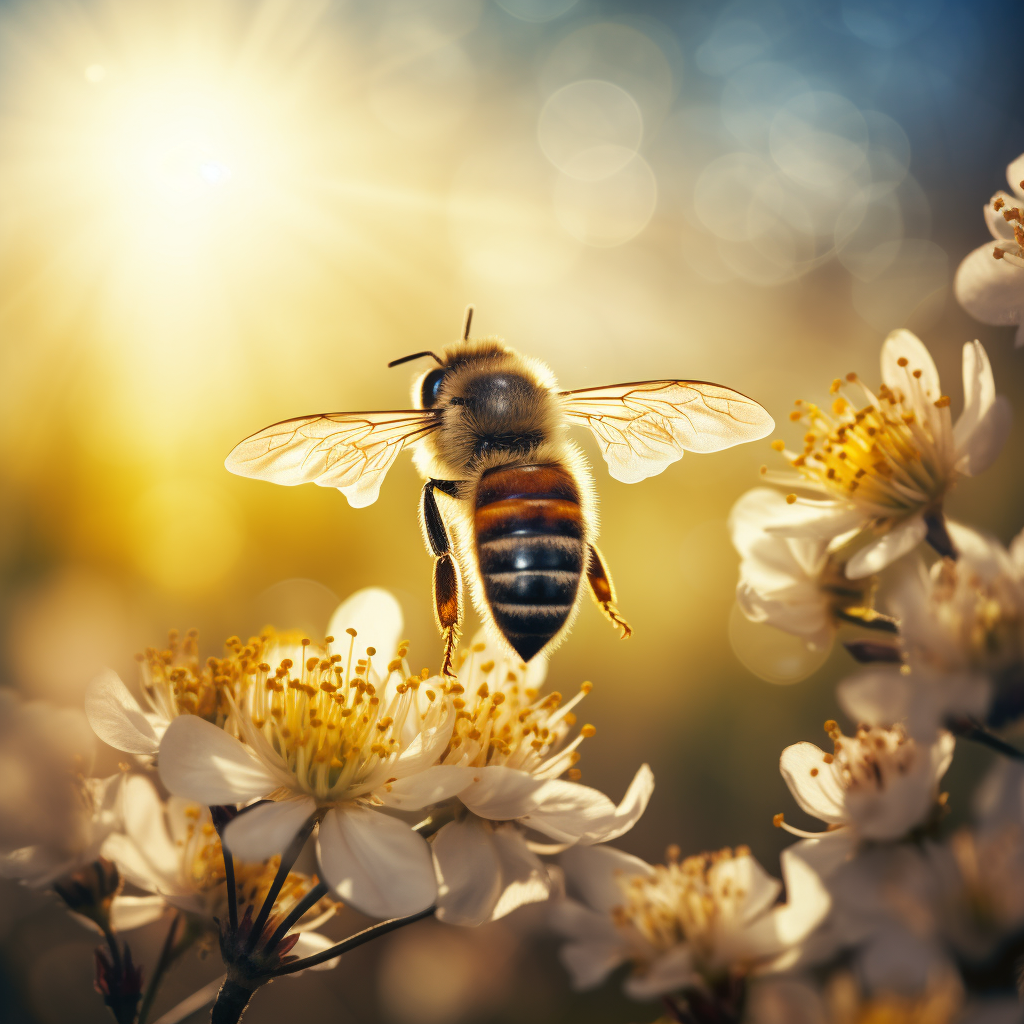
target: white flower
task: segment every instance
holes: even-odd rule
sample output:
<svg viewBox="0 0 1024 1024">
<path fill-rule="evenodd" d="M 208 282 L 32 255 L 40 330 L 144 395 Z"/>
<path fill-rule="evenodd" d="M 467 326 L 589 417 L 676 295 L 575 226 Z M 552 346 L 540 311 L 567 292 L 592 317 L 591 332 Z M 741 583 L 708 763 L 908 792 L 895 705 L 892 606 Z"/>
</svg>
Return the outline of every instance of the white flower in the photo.
<svg viewBox="0 0 1024 1024">
<path fill-rule="evenodd" d="M 85 698 L 85 712 L 94 731 L 109 746 L 148 759 L 155 755 L 168 724 L 180 714 L 192 714 L 230 730 L 230 698 L 239 703 L 258 672 L 258 665 L 270 660 L 276 665 L 289 656 L 294 662 L 303 656 L 299 636 L 283 637 L 269 632 L 244 644 L 235 636 L 227 640 L 225 656 L 200 662 L 196 630 L 190 630 L 183 641 L 177 631 L 171 631 L 166 649 L 149 648 L 139 659 L 142 672 L 141 689 L 146 708 L 142 707 L 114 671 L 104 671 L 91 683 Z M 402 624 L 401 611 L 393 595 L 379 588 L 366 588 L 353 594 L 334 611 L 327 635 L 355 628 L 364 647 L 373 646 L 389 657 L 396 649 Z"/>
<path fill-rule="evenodd" d="M 1007 166 L 1007 180 L 1013 194 L 999 191 L 984 208 L 984 218 L 994 241 L 985 243 L 967 256 L 957 270 L 954 287 L 957 300 L 971 316 L 985 323 L 996 325 L 1017 325 L 1016 346 L 1024 346 L 1024 253 L 1021 248 L 1024 234 L 1024 154 Z"/>
<path fill-rule="evenodd" d="M 569 890 L 578 893 L 582 901 L 565 900 L 553 907 L 553 927 L 569 941 L 560 953 L 577 989 L 593 988 L 621 963 L 631 963 L 634 970 L 624 985 L 629 995 L 643 1000 L 681 991 L 714 992 L 725 981 L 783 968 L 793 962 L 803 942 L 826 916 L 831 900 L 817 875 L 792 847 L 780 855 L 788 902 L 776 904 L 783 884 L 767 874 L 745 847 L 678 860 L 676 850 L 669 850 L 669 864 L 652 867 L 638 858 L 607 847 L 574 847 L 561 856 Z"/>
<path fill-rule="evenodd" d="M 450 923 L 474 925 L 503 916 L 522 904 L 547 899 L 551 887 L 548 872 L 528 843 L 524 829 L 535 830 L 560 845 L 601 843 L 625 834 L 642 815 L 653 789 L 653 774 L 643 765 L 618 807 L 602 792 L 572 780 L 578 745 L 595 730 L 586 724 L 574 740 L 565 742 L 575 720 L 573 709 L 591 688 L 588 683 L 565 705 L 557 693 L 540 696 L 538 691 L 544 675 L 545 663 L 536 659 L 528 666 L 510 657 L 481 631 L 459 667 L 459 683 L 452 689 L 458 714 L 454 730 L 438 766 L 395 784 L 384 800 L 394 806 L 407 808 L 410 795 L 418 806 L 430 792 L 457 796 L 463 807 L 431 839 L 440 885 L 437 917 Z M 571 779 L 559 778 L 568 771 Z"/>
<path fill-rule="evenodd" d="M 898 839 L 928 820 L 938 808 L 938 784 L 951 763 L 956 740 L 948 732 L 941 732 L 931 745 L 914 741 L 899 724 L 891 728 L 861 726 L 853 736 L 843 735 L 833 720 L 824 724 L 834 744 L 834 753 L 826 753 L 808 741 L 788 746 L 780 757 L 780 771 L 795 800 L 804 811 L 826 823 L 833 830 L 842 830 L 855 840 L 884 841 Z M 781 814 L 775 821 L 783 825 Z"/>
<path fill-rule="evenodd" d="M 306 658 L 296 666 L 286 658 L 275 671 L 263 661 L 231 718 L 240 739 L 198 716 L 184 715 L 173 719 L 161 741 L 158 758 L 161 778 L 171 793 L 194 802 L 213 805 L 268 799 L 240 815 L 225 828 L 224 839 L 232 853 L 244 860 L 259 861 L 283 850 L 314 815 L 319 823 L 318 852 L 322 876 L 341 900 L 374 917 L 405 916 L 430 907 L 437 893 L 429 847 L 411 827 L 379 809 L 390 785 L 435 763 L 450 737 L 455 715 L 446 679 L 402 678 L 404 648 L 381 679 L 374 666 L 375 648 L 367 648 L 366 657 L 356 659 L 354 627 L 338 653 L 305 645 Z M 411 810 L 438 799 L 433 792 L 407 796 L 404 807 Z M 398 635 L 393 621 L 379 623 L 379 635 Z"/>
<path fill-rule="evenodd" d="M 85 777 L 91 767 L 95 742 L 83 713 L 75 709 L 60 708 L 43 701 L 25 702 L 12 690 L 0 689 L 0 843 L 0 876 L 18 879 L 33 887 L 42 886 L 96 859 L 104 838 L 119 822 L 120 774 L 104 779 Z"/>
<path fill-rule="evenodd" d="M 1000 726 L 1024 713 L 1024 566 L 1015 557 L 1024 547 L 1021 534 L 1009 552 L 994 538 L 950 521 L 947 526 L 958 552 L 958 560 L 943 559 L 934 563 L 929 571 L 921 564 L 911 564 L 899 577 L 888 602 L 900 621 L 900 631 L 907 662 L 912 668 L 931 673 L 975 674 L 989 678 L 993 697 L 987 718 L 989 725 Z"/>
<path fill-rule="evenodd" d="M 223 852 L 208 809 L 173 797 L 164 804 L 149 780 L 135 775 L 126 782 L 124 797 L 124 831 L 111 834 L 103 845 L 103 855 L 115 863 L 123 879 L 153 895 L 145 896 L 116 895 L 109 914 L 116 930 L 127 930 L 155 921 L 169 906 L 187 915 L 198 928 L 216 933 L 218 923 L 228 920 L 228 903 Z M 249 906 L 256 918 L 275 876 L 280 861 L 277 857 L 258 863 L 233 861 L 239 919 Z M 300 934 L 290 955 L 307 956 L 327 948 L 334 942 L 312 930 L 333 915 L 335 907 L 325 898 L 303 916 L 291 931 Z M 315 880 L 294 870 L 288 876 L 275 903 L 274 915 L 267 926 L 284 917 L 314 886 Z M 331 968 L 338 962 L 332 959 L 319 968 Z"/>
<path fill-rule="evenodd" d="M 848 580 L 843 573 L 843 566 L 829 552 L 828 538 L 781 535 L 771 530 L 790 521 L 795 505 L 787 502 L 782 494 L 769 488 L 756 488 L 743 495 L 734 506 L 729 516 L 729 527 L 733 544 L 741 556 L 740 575 L 736 593 L 737 603 L 746 617 L 803 638 L 811 649 L 828 649 L 833 642 L 838 618 L 851 617 L 852 609 L 860 610 L 862 619 L 871 600 L 871 583 Z"/>
<path fill-rule="evenodd" d="M 782 536 L 828 539 L 830 552 L 855 543 L 856 549 L 846 562 L 846 574 L 851 580 L 871 576 L 914 549 L 926 536 L 938 549 L 948 545 L 941 514 L 944 497 L 960 476 L 978 475 L 994 461 L 1010 431 L 1012 415 L 1008 400 L 996 394 L 992 372 L 984 348 L 976 341 L 963 346 L 964 410 L 954 426 L 949 410 L 950 398 L 942 393 L 938 372 L 925 346 L 910 331 L 898 330 L 888 335 L 881 352 L 882 384 L 877 397 L 853 374 L 833 382 L 832 393 L 837 396 L 829 413 L 813 404 L 800 402 L 790 418 L 805 426 L 802 452 L 786 451 L 781 440 L 773 443 L 787 458 L 797 474 L 765 474 L 769 479 L 821 495 L 823 500 L 798 499 L 794 493 L 786 499 L 800 507 L 789 522 L 766 528 Z M 861 395 L 848 397 L 839 393 L 848 385 L 857 387 Z"/>
</svg>

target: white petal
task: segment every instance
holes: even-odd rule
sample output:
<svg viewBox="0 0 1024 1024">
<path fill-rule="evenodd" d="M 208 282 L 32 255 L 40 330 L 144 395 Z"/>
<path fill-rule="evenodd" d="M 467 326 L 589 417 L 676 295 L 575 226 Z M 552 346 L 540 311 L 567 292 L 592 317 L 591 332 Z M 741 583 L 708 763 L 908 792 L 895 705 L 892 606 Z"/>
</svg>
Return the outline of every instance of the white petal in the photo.
<svg viewBox="0 0 1024 1024">
<path fill-rule="evenodd" d="M 157 880 L 168 880 L 178 877 L 181 853 L 169 833 L 163 802 L 151 782 L 142 775 L 133 775 L 126 780 L 123 791 L 124 825 L 127 836 L 143 855 L 150 869 L 150 876 Z"/>
<path fill-rule="evenodd" d="M 90 725 L 98 737 L 113 748 L 130 753 L 148 755 L 155 754 L 159 747 L 159 737 L 139 705 L 117 674 L 110 670 L 105 670 L 90 683 L 85 696 L 84 709 Z"/>
<path fill-rule="evenodd" d="M 926 393 L 930 392 L 935 400 L 942 394 L 939 374 L 932 358 L 925 345 L 911 331 L 904 329 L 899 329 L 890 333 L 883 344 L 881 352 L 881 376 L 885 384 L 892 389 L 908 393 L 908 372 L 922 371 L 919 381 Z M 898 362 L 901 358 L 906 359 L 908 364 L 905 368 L 900 366 Z"/>
<path fill-rule="evenodd" d="M 245 810 L 228 823 L 224 831 L 224 843 L 234 857 L 246 862 L 260 862 L 285 850 L 316 809 L 315 801 L 309 796 L 259 804 Z"/>
<path fill-rule="evenodd" d="M 607 796 L 594 788 L 560 779 L 546 781 L 536 795 L 536 803 L 533 809 L 518 818 L 522 823 L 560 842 L 577 842 L 592 833 L 598 833 L 608 825 L 614 817 L 616 809 Z"/>
<path fill-rule="evenodd" d="M 988 242 L 971 252 L 961 263 L 956 272 L 954 283 L 956 298 L 969 315 L 982 322 L 999 326 L 1017 325 L 1021 323 L 1021 312 L 1024 307 L 1024 276 L 1020 268 L 993 256 L 994 243 Z"/>
<path fill-rule="evenodd" d="M 436 765 L 413 775 L 399 779 L 376 794 L 385 805 L 404 810 L 418 810 L 453 797 L 472 784 L 478 772 L 472 768 L 453 765 Z"/>
<path fill-rule="evenodd" d="M 530 812 L 537 806 L 539 793 L 547 783 L 543 780 L 537 780 L 527 772 L 502 766 L 491 766 L 474 770 L 478 780 L 460 792 L 459 797 L 465 806 L 479 816 L 494 820 L 514 820 Z"/>
<path fill-rule="evenodd" d="M 492 837 L 501 865 L 501 893 L 491 915 L 491 920 L 498 920 L 521 906 L 548 900 L 551 890 L 551 876 L 541 861 L 529 848 L 520 830 L 515 825 L 510 824 L 497 827 Z"/>
<path fill-rule="evenodd" d="M 786 888 L 786 904 L 775 912 L 775 930 L 784 944 L 802 942 L 825 918 L 831 906 L 831 898 L 819 874 L 814 868 L 812 859 L 802 855 L 805 849 L 800 843 L 781 851 L 780 860 L 783 878 Z"/>
<path fill-rule="evenodd" d="M 299 934 L 298 940 L 291 950 L 289 955 L 305 958 L 324 951 L 337 944 L 336 940 L 331 939 L 316 932 L 304 931 Z M 341 958 L 336 957 L 320 964 L 295 972 L 294 976 L 300 976 L 310 971 L 321 971 L 333 969 L 337 966 Z"/>
<path fill-rule="evenodd" d="M 344 655 L 347 651 L 349 639 L 345 632 L 349 627 L 358 631 L 353 645 L 357 657 L 363 657 L 367 647 L 373 647 L 377 653 L 375 664 L 383 666 L 394 657 L 404 627 L 402 610 L 398 602 L 390 592 L 382 588 L 370 587 L 355 592 L 336 609 L 331 618 L 327 633 L 335 638 L 334 649 Z"/>
<path fill-rule="evenodd" d="M 144 926 L 158 920 L 167 909 L 167 902 L 159 895 L 143 896 L 131 896 L 117 895 L 112 902 L 110 913 L 111 923 L 115 931 L 124 931 Z"/>
<path fill-rule="evenodd" d="M 1015 238 L 1011 224 L 1003 215 L 1002 210 L 995 210 L 992 205 L 997 198 L 1001 198 L 1007 207 L 1014 207 L 1019 200 L 1001 190 L 995 193 L 990 201 L 983 207 L 983 214 L 985 222 L 994 240 L 1014 242 Z"/>
<path fill-rule="evenodd" d="M 965 438 L 973 431 L 982 417 L 988 412 L 996 398 L 996 390 L 990 363 L 984 348 L 978 340 L 964 344 L 962 355 L 962 375 L 964 395 L 964 409 L 954 428 L 954 437 L 957 449 L 961 447 Z"/>
<path fill-rule="evenodd" d="M 800 537 L 830 541 L 850 530 L 863 525 L 865 516 L 855 508 L 849 508 L 832 501 L 815 501 L 804 499 L 789 506 L 790 514 L 785 518 L 773 518 L 765 527 L 765 532 L 782 537 Z"/>
<path fill-rule="evenodd" d="M 649 766 L 644 764 L 637 771 L 623 799 L 610 816 L 593 826 L 581 837 L 580 841 L 585 844 L 602 843 L 618 838 L 633 827 L 645 811 L 654 789 L 654 775 Z"/>
<path fill-rule="evenodd" d="M 1007 166 L 1006 173 L 1007 181 L 1010 188 L 1019 199 L 1024 197 L 1024 187 L 1021 183 L 1024 178 L 1024 153 L 1015 159 Z"/>
<path fill-rule="evenodd" d="M 476 816 L 470 815 L 461 820 L 449 823 L 439 830 L 431 842 L 438 877 L 437 918 L 450 924 L 476 926 L 490 919 L 501 892 L 502 883 L 500 859 L 492 838 L 492 829 Z"/>
<path fill-rule="evenodd" d="M 693 955 L 689 947 L 681 944 L 672 948 L 657 958 L 645 972 L 631 975 L 624 983 L 624 991 L 633 998 L 645 1000 L 653 999 L 691 985 L 701 985 L 701 980 L 695 969 Z"/>
<path fill-rule="evenodd" d="M 328 812 L 320 826 L 318 849 L 324 879 L 333 887 L 337 897 L 369 916 L 386 918 L 406 916 L 428 908 L 436 899 L 437 887 L 432 859 L 427 843 L 406 824 L 381 812 L 368 809 L 355 804 L 346 804 Z"/>
<path fill-rule="evenodd" d="M 845 807 L 845 790 L 839 782 L 830 764 L 826 763 L 824 752 L 811 742 L 800 742 L 784 749 L 780 758 L 780 771 L 795 800 L 805 812 L 829 824 L 840 824 L 848 822 L 848 814 Z"/>
<path fill-rule="evenodd" d="M 565 871 L 568 887 L 580 895 L 590 907 L 603 913 L 609 913 L 613 908 L 622 904 L 623 893 L 619 880 L 635 875 L 650 878 L 655 870 L 642 859 L 608 846 L 585 846 L 579 845 L 566 850 L 558 860 Z"/>
<path fill-rule="evenodd" d="M 998 396 L 994 403 L 970 434 L 965 436 L 962 444 L 957 445 L 958 471 L 970 476 L 977 475 L 989 467 L 999 455 L 1011 431 L 1013 418 L 1012 405 L 1005 396 Z"/>
<path fill-rule="evenodd" d="M 626 960 L 627 950 L 623 943 L 611 939 L 595 941 L 568 943 L 559 950 L 559 957 L 570 976 L 573 989 L 579 992 L 599 986 L 611 972 Z"/>
<path fill-rule="evenodd" d="M 924 539 L 927 533 L 927 527 L 922 516 L 918 515 L 909 518 L 893 526 L 889 531 L 876 541 L 867 545 L 855 554 L 846 565 L 846 576 L 850 579 L 860 579 L 879 572 L 917 547 Z"/>
<path fill-rule="evenodd" d="M 158 754 L 160 779 L 171 793 L 189 800 L 208 805 L 230 804 L 264 796 L 278 787 L 278 781 L 239 741 L 211 723 L 192 715 L 181 715 L 170 724 L 161 742 Z"/>
</svg>

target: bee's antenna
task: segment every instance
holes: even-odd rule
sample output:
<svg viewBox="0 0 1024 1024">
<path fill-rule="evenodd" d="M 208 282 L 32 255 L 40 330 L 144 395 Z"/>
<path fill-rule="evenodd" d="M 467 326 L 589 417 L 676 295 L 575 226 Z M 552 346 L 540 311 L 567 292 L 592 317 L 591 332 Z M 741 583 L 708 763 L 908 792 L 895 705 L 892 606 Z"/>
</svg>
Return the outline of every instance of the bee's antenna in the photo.
<svg viewBox="0 0 1024 1024">
<path fill-rule="evenodd" d="M 392 368 L 398 365 L 426 356 L 430 356 L 440 365 L 444 365 L 443 361 L 432 351 L 426 350 L 397 359 L 392 361 L 387 364 L 388 368 Z"/>
<path fill-rule="evenodd" d="M 466 307 L 464 318 L 464 322 L 462 334 L 462 340 L 468 340 L 475 307 L 471 304 Z"/>
</svg>

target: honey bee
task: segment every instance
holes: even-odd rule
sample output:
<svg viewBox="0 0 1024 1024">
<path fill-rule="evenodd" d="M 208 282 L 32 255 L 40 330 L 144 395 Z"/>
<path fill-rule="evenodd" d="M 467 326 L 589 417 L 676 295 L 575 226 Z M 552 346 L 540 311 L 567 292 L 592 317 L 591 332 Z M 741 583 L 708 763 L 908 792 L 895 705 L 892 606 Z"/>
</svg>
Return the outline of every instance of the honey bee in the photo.
<svg viewBox="0 0 1024 1024">
<path fill-rule="evenodd" d="M 591 429 L 613 478 L 630 484 L 660 473 L 687 452 L 708 453 L 765 437 L 775 427 L 771 417 L 757 402 L 721 385 L 696 381 L 656 380 L 561 392 L 547 366 L 494 338 L 475 340 L 469 337 L 473 308 L 467 308 L 461 339 L 436 353 L 426 350 L 392 361 L 389 367 L 428 356 L 437 363 L 414 381 L 411 410 L 319 414 L 299 417 L 271 425 L 239 443 L 226 458 L 226 468 L 236 474 L 290 486 L 310 482 L 340 490 L 353 507 L 367 507 L 377 499 L 382 480 L 402 449 L 413 445 L 415 463 L 425 481 L 420 504 L 421 529 L 433 560 L 433 599 L 437 624 L 445 644 L 443 672 L 450 673 L 464 612 L 463 581 L 467 579 L 477 612 L 524 662 L 558 643 L 568 631 L 584 596 L 583 577 L 602 612 L 625 638 L 632 633 L 619 611 L 611 575 L 595 543 L 598 529 L 595 487 L 585 455 L 565 436 L 568 424 Z M 445 495 L 443 517 L 436 495 Z"/>
</svg>

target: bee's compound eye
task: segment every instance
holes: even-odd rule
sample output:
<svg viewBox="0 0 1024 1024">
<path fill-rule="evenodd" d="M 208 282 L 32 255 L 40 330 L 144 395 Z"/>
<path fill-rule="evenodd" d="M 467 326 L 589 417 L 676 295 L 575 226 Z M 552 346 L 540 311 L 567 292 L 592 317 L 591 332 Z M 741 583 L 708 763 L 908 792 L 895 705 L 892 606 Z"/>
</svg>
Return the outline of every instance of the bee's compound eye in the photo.
<svg viewBox="0 0 1024 1024">
<path fill-rule="evenodd" d="M 439 397 L 440 389 L 444 379 L 446 372 L 444 368 L 439 368 L 429 372 L 423 380 L 422 389 L 422 403 L 424 408 L 430 408 L 437 404 Z"/>
</svg>

